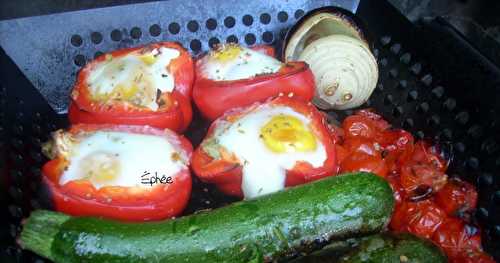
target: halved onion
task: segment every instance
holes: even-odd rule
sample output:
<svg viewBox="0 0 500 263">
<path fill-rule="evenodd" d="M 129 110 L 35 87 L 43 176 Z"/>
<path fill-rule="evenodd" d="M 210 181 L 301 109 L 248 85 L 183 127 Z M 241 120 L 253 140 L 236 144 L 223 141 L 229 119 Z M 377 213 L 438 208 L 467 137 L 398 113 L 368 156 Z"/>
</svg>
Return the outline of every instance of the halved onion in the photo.
<svg viewBox="0 0 500 263">
<path fill-rule="evenodd" d="M 345 35 L 365 41 L 365 37 L 361 29 L 348 12 L 338 8 L 328 7 L 315 10 L 300 19 L 294 27 L 290 29 L 285 40 L 284 56 L 286 61 L 296 61 L 300 54 L 312 41 L 331 35 Z"/>
<path fill-rule="evenodd" d="M 353 108 L 361 105 L 367 100 L 373 91 L 378 81 L 378 68 L 377 63 L 366 42 L 350 36 L 337 34 L 323 37 L 309 43 L 299 55 L 297 59 L 308 63 L 315 76 L 316 88 L 316 93 L 313 101 L 315 105 L 322 109 L 334 109 L 341 110 Z"/>
</svg>

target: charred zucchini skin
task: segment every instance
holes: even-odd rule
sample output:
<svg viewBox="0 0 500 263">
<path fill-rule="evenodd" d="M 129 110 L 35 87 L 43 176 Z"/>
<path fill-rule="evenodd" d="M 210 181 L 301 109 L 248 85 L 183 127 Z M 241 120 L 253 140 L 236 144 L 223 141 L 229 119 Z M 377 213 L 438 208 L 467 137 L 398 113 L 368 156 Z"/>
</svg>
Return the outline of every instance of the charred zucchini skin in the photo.
<svg viewBox="0 0 500 263">
<path fill-rule="evenodd" d="M 387 226 L 394 207 L 394 202 L 391 187 L 381 178 L 371 173 L 349 173 L 324 179 L 254 199 L 234 203 L 228 206 L 210 211 L 161 222 L 145 223 L 124 223 L 96 218 L 84 217 L 70 217 L 57 227 L 57 232 L 51 240 L 50 251 L 45 256 L 57 262 L 255 262 L 270 261 L 288 256 L 305 249 L 316 240 L 344 239 L 352 236 L 367 235 L 379 232 Z M 28 221 L 25 228 L 37 222 L 35 213 Z"/>
<path fill-rule="evenodd" d="M 386 233 L 367 237 L 362 239 L 358 247 L 347 255 L 341 258 L 340 263 L 399 263 L 403 262 L 410 263 L 446 263 L 447 259 L 444 253 L 435 245 L 430 241 L 422 239 L 410 234 L 397 234 Z"/>
</svg>

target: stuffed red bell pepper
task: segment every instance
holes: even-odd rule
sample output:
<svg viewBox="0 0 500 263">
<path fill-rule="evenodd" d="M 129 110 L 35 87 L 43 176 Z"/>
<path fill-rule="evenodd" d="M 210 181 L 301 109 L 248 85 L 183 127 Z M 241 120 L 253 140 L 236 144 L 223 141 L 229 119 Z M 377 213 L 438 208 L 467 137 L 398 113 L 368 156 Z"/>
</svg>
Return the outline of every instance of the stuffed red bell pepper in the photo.
<svg viewBox="0 0 500 263">
<path fill-rule="evenodd" d="M 207 135 L 201 144 L 195 151 L 192 158 L 192 167 L 197 176 L 203 181 L 216 184 L 220 190 L 230 195 L 242 196 L 250 198 L 277 191 L 285 187 L 301 184 L 335 174 L 336 170 L 336 161 L 335 146 L 323 116 L 312 104 L 281 96 L 264 103 L 257 103 L 245 108 L 233 109 L 216 120 L 210 127 Z"/>
<path fill-rule="evenodd" d="M 240 46 L 236 44 L 227 44 L 218 46 L 196 62 L 196 78 L 193 90 L 193 98 L 201 113 L 208 119 L 213 120 L 220 116 L 226 111 L 232 108 L 251 105 L 256 102 L 262 102 L 271 97 L 275 97 L 282 94 L 307 102 L 313 98 L 315 90 L 314 76 L 306 63 L 302 62 L 290 62 L 285 64 L 268 55 L 273 53 L 268 49 L 259 46 L 253 49 Z"/>
<path fill-rule="evenodd" d="M 191 191 L 191 179 L 189 169 L 189 163 L 192 147 L 189 141 L 169 130 L 162 130 L 146 126 L 111 125 L 107 124 L 79 124 L 71 127 L 68 131 L 60 130 L 53 133 L 53 139 L 44 145 L 44 152 L 51 160 L 43 166 L 43 182 L 48 188 L 51 199 L 56 210 L 77 216 L 97 216 L 128 221 L 139 221 L 158 220 L 178 215 L 185 207 L 189 199 Z"/>
<path fill-rule="evenodd" d="M 192 118 L 192 110 L 190 101 L 194 76 L 194 66 L 191 56 L 181 45 L 171 42 L 160 42 L 145 46 L 118 50 L 108 53 L 97 58 L 85 66 L 79 73 L 71 94 L 71 100 L 68 114 L 71 123 L 105 123 L 139 125 L 147 125 L 159 128 L 168 128 L 175 131 L 180 132 L 187 128 Z"/>
</svg>

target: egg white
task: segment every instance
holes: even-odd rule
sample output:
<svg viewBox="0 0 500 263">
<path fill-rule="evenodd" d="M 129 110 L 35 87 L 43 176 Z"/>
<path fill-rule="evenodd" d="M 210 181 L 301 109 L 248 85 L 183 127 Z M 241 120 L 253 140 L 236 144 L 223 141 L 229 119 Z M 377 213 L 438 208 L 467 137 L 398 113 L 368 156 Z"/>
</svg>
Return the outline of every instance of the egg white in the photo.
<svg viewBox="0 0 500 263">
<path fill-rule="evenodd" d="M 309 125 L 311 121 L 306 116 L 293 110 L 292 108 L 284 106 L 274 106 L 264 105 L 249 113 L 233 123 L 221 121 L 218 125 L 214 135 L 217 139 L 218 143 L 229 151 L 235 154 L 243 165 L 242 190 L 244 194 L 245 198 L 252 198 L 284 189 L 285 185 L 286 171 L 293 168 L 297 161 L 305 161 L 309 163 L 314 167 L 321 167 L 327 158 L 326 150 L 322 142 L 317 139 L 317 146 L 314 151 L 304 152 L 275 153 L 267 148 L 261 138 L 259 138 L 261 128 L 274 116 L 281 114 L 290 115 L 299 119 L 305 126 Z"/>
<path fill-rule="evenodd" d="M 201 65 L 201 71 L 202 75 L 209 79 L 220 81 L 230 81 L 250 78 L 258 75 L 275 73 L 279 71 L 283 64 L 278 60 L 272 57 L 245 47 L 241 47 L 242 51 L 235 58 L 227 60 L 221 60 L 212 55 L 218 50 L 210 51 L 212 52 L 202 58 L 199 62 Z"/>
<path fill-rule="evenodd" d="M 183 151 L 180 151 L 164 137 L 158 136 L 109 131 L 98 131 L 85 137 L 72 147 L 69 157 L 69 165 L 60 178 L 59 184 L 63 185 L 67 182 L 84 178 L 86 175 L 82 166 L 82 160 L 91 158 L 97 162 L 109 162 L 111 158 L 118 162 L 120 169 L 118 176 L 112 180 L 102 183 L 90 180 L 97 189 L 106 186 L 137 187 L 151 187 L 151 184 L 141 184 L 141 177 L 145 172 L 149 172 L 148 178 L 155 175 L 156 172 L 159 177 L 165 175 L 166 177 L 171 176 L 175 182 L 175 175 L 181 170 L 186 168 L 187 157 Z M 171 157 L 176 153 L 182 159 L 180 160 Z"/>
<path fill-rule="evenodd" d="M 172 92 L 174 89 L 174 76 L 169 72 L 167 68 L 171 61 L 181 55 L 178 50 L 170 48 L 160 47 L 149 52 L 156 57 L 155 63 L 149 65 L 144 62 L 139 57 L 145 53 L 134 52 L 122 57 L 110 58 L 98 64 L 91 70 L 87 80 L 90 92 L 94 95 L 99 94 L 108 94 L 112 92 L 117 85 L 122 84 L 129 85 L 130 83 L 137 82 L 139 88 L 146 94 L 151 94 L 149 101 L 145 102 L 143 106 L 150 108 L 152 110 L 157 110 L 159 106 L 156 102 L 156 93 L 158 89 L 162 92 Z"/>
</svg>

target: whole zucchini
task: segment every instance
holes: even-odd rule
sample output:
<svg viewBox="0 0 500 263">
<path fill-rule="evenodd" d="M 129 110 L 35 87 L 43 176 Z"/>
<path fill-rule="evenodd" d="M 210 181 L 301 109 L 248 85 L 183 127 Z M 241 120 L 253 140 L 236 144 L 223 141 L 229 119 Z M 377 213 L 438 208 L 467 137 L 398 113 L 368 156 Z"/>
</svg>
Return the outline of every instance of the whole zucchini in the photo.
<svg viewBox="0 0 500 263">
<path fill-rule="evenodd" d="M 410 234 L 399 234 L 383 233 L 385 234 L 376 235 L 365 238 L 363 238 L 358 247 L 347 255 L 341 258 L 340 263 L 426 263 L 446 263 L 447 259 L 443 252 L 435 245 L 431 241 L 422 239 Z M 330 262 L 337 262 L 335 259 Z"/>
<path fill-rule="evenodd" d="M 125 223 L 89 217 L 72 217 L 51 211 L 35 211 L 27 220 L 21 234 L 20 245 L 56 262 L 253 262 L 269 261 L 285 257 L 307 248 L 318 240 L 343 239 L 356 235 L 365 235 L 378 232 L 385 228 L 389 221 L 394 205 L 392 190 L 385 180 L 373 174 L 367 173 L 352 173 L 332 177 L 253 199 L 234 203 L 225 207 L 210 211 L 161 222 L 141 223 Z"/>
</svg>

